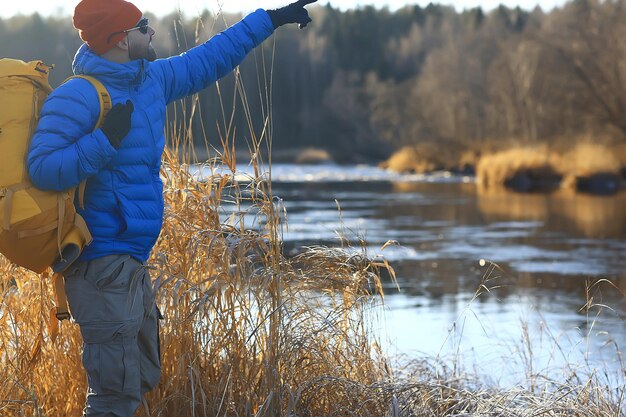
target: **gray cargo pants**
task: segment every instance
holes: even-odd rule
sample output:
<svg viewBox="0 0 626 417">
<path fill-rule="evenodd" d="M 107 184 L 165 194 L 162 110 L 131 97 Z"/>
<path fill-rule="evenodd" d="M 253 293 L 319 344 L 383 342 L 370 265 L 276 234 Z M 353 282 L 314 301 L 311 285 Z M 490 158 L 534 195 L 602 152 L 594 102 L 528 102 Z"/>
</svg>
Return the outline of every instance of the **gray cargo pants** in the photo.
<svg viewBox="0 0 626 417">
<path fill-rule="evenodd" d="M 143 395 L 157 385 L 160 377 L 160 352 L 158 326 L 159 313 L 156 305 L 150 277 L 146 267 L 128 255 L 111 255 L 70 266 L 64 275 L 66 292 L 72 315 L 79 325 L 83 340 L 82 363 L 87 374 L 88 389 L 84 416 L 131 417 L 141 402 Z"/>
</svg>

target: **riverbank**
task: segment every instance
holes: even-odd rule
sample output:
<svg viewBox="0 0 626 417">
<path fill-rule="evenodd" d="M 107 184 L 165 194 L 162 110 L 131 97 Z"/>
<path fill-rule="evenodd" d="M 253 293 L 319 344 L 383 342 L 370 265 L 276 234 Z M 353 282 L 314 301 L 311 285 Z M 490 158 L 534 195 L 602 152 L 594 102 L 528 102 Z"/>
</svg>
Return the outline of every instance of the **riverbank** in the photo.
<svg viewBox="0 0 626 417">
<path fill-rule="evenodd" d="M 556 146 L 551 148 L 546 145 L 524 146 L 514 146 L 506 149 L 478 152 L 467 151 L 452 155 L 441 154 L 418 147 L 406 147 L 399 150 L 389 159 L 380 164 L 381 167 L 397 172 L 414 173 L 430 172 L 436 170 L 447 170 L 455 173 L 475 174 L 477 185 L 486 188 L 503 187 L 522 192 L 543 192 L 563 188 L 585 193 L 605 195 L 613 194 L 626 187 L 626 144 L 600 144 L 588 142 L 580 142 L 570 147 Z"/>
</svg>

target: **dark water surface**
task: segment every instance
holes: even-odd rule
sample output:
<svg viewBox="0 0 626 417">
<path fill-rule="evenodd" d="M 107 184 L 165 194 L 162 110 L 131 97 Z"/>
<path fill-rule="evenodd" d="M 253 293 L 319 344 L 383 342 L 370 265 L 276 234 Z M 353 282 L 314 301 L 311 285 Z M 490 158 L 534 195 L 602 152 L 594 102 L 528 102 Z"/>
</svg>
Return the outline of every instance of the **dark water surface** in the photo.
<svg viewBox="0 0 626 417">
<path fill-rule="evenodd" d="M 287 211 L 288 228 L 283 235 L 287 250 L 297 251 L 298 246 L 317 244 L 339 247 L 339 234 L 355 241 L 361 236 L 368 243 L 368 255 L 383 254 L 395 269 L 400 290 L 387 280 L 385 306 L 376 326 L 387 354 L 400 362 L 407 358 L 439 357 L 446 361 L 456 361 L 499 384 L 515 384 L 529 375 L 566 376 L 572 372 L 609 371 L 609 384 L 622 385 L 625 379 L 622 353 L 626 349 L 626 193 L 608 197 L 597 197 L 560 191 L 550 194 L 520 194 L 502 191 L 480 191 L 470 178 L 455 178 L 446 174 L 427 176 L 400 176 L 369 167 L 356 167 L 275 165 L 272 169 L 273 193 L 281 198 Z M 380 252 L 381 246 L 390 239 L 399 243 Z M 591 309 L 583 308 L 590 301 Z"/>
</svg>

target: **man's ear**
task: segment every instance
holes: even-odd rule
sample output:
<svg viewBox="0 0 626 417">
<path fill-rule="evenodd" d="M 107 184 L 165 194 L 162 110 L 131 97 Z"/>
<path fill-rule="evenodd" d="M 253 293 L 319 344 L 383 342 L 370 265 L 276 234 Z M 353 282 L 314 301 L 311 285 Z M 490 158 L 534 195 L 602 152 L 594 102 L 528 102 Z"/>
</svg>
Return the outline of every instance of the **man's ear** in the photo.
<svg viewBox="0 0 626 417">
<path fill-rule="evenodd" d="M 116 47 L 117 47 L 125 51 L 127 51 L 129 48 L 128 42 L 128 38 L 126 35 L 123 39 L 116 43 Z"/>
</svg>

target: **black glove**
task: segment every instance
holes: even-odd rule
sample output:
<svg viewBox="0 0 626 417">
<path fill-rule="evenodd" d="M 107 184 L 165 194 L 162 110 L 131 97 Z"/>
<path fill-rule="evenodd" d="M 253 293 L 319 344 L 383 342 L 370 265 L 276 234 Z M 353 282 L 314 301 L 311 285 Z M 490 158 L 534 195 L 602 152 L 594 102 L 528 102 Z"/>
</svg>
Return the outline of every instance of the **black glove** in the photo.
<svg viewBox="0 0 626 417">
<path fill-rule="evenodd" d="M 285 24 L 292 23 L 298 23 L 300 29 L 302 29 L 313 20 L 309 16 L 307 11 L 304 6 L 315 2 L 318 0 L 300 0 L 279 9 L 267 10 L 275 29 Z"/>
<path fill-rule="evenodd" d="M 116 149 L 118 149 L 123 139 L 128 133 L 131 127 L 131 116 L 134 109 L 133 103 L 129 100 L 124 104 L 119 103 L 112 107 L 110 111 L 107 114 L 103 123 L 102 124 L 101 129 L 111 144 Z"/>
</svg>

